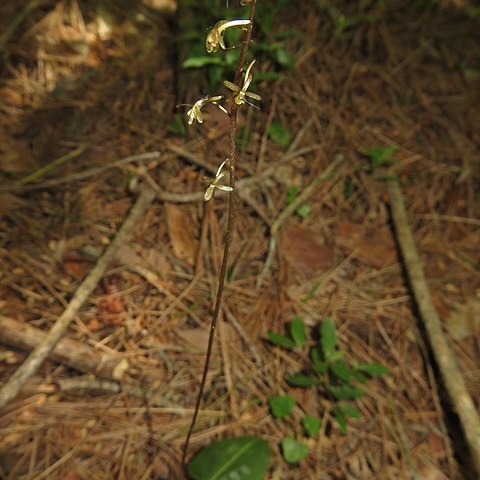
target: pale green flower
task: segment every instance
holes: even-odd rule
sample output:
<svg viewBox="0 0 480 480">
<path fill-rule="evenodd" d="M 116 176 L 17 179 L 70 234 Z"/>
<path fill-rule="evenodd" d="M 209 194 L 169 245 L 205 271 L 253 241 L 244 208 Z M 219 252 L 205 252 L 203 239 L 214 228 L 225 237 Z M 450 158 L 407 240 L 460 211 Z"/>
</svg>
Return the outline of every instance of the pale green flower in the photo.
<svg viewBox="0 0 480 480">
<path fill-rule="evenodd" d="M 210 200 L 213 195 L 215 188 L 221 190 L 230 192 L 234 190 L 231 186 L 217 185 L 218 181 L 222 179 L 226 175 L 227 171 L 221 172 L 224 166 L 228 159 L 226 159 L 219 167 L 217 171 L 214 179 L 209 179 L 210 183 L 204 195 L 204 200 L 206 201 Z"/>
<path fill-rule="evenodd" d="M 206 49 L 208 53 L 212 53 L 217 51 L 220 46 L 224 51 L 226 48 L 223 36 L 226 29 L 236 26 L 245 26 L 251 23 L 249 19 L 238 19 L 229 21 L 225 20 L 221 20 L 215 24 L 215 26 L 211 29 L 206 38 Z"/>
</svg>

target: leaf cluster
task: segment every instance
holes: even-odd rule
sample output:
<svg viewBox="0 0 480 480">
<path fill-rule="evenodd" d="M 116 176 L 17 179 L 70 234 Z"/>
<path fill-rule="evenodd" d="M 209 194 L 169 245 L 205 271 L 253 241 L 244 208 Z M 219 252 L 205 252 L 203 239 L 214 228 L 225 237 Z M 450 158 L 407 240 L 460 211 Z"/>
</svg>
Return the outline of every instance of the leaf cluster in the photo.
<svg viewBox="0 0 480 480">
<path fill-rule="evenodd" d="M 232 15 L 230 10 L 220 6 L 216 0 L 208 0 L 196 5 L 198 13 L 192 16 L 191 24 L 186 31 L 182 32 L 182 38 L 195 39 L 199 41 L 192 44 L 191 52 L 182 64 L 182 68 L 204 68 L 212 91 L 217 89 L 222 79 L 234 72 L 240 53 L 240 46 L 242 39 L 241 29 L 231 29 L 225 32 L 225 42 L 228 47 L 226 51 L 219 52 L 215 55 L 207 55 L 201 47 L 203 39 L 197 33 L 202 31 L 197 22 L 202 21 L 202 27 L 206 17 L 212 25 L 217 17 L 231 19 Z M 282 31 L 275 30 L 273 26 L 280 12 L 285 9 L 293 0 L 278 0 L 274 2 L 262 2 L 257 5 L 255 13 L 256 39 L 249 47 L 255 58 L 267 58 L 272 61 L 273 67 L 271 71 L 258 72 L 255 81 L 266 80 L 274 80 L 283 78 L 282 70 L 294 68 L 294 57 L 286 47 L 287 39 L 300 33 L 294 30 Z"/>
<path fill-rule="evenodd" d="M 365 395 L 364 391 L 358 386 L 367 382 L 369 376 L 390 375 L 389 370 L 383 365 L 376 363 L 347 362 L 345 358 L 345 352 L 338 348 L 335 326 L 332 317 L 327 317 L 322 321 L 318 330 L 318 342 L 308 341 L 307 329 L 301 317 L 297 316 L 289 323 L 287 335 L 274 332 L 269 332 L 267 337 L 269 342 L 282 348 L 297 351 L 308 350 L 308 363 L 301 372 L 289 375 L 285 378 L 286 382 L 293 387 L 316 389 L 321 396 L 332 403 L 333 416 L 341 433 L 346 433 L 347 427 L 347 418 L 358 419 L 361 412 L 353 405 L 353 401 Z M 282 420 L 290 416 L 296 407 L 295 401 L 290 394 L 278 396 L 272 396 L 269 400 L 270 409 L 273 417 Z M 305 446 L 288 437 L 282 444 L 282 452 L 286 462 L 295 463 L 304 458 L 308 453 Z M 307 436 L 314 437 L 321 429 L 321 418 L 306 415 L 302 419 L 302 425 Z M 297 444 L 296 450 L 293 443 Z"/>
</svg>

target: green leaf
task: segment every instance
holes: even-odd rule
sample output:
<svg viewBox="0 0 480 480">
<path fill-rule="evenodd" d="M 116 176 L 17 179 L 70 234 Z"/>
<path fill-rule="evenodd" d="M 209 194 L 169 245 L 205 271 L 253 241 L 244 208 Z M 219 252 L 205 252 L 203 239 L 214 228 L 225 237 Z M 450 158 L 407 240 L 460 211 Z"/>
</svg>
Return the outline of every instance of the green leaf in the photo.
<svg viewBox="0 0 480 480">
<path fill-rule="evenodd" d="M 286 200 L 287 205 L 288 205 L 292 204 L 296 197 L 300 189 L 298 187 L 292 186 L 293 187 L 289 187 L 287 191 Z"/>
<path fill-rule="evenodd" d="M 347 425 L 346 418 L 340 411 L 336 410 L 335 409 L 334 416 L 337 422 L 339 428 L 342 433 L 344 434 L 346 433 Z"/>
<path fill-rule="evenodd" d="M 291 53 L 284 49 L 284 48 L 280 48 L 275 50 L 275 58 L 279 65 L 286 68 L 294 68 L 295 64 L 295 62 L 294 58 Z"/>
<path fill-rule="evenodd" d="M 339 360 L 330 364 L 330 369 L 333 374 L 338 378 L 345 381 L 349 382 L 353 374 L 353 371 L 349 369 L 344 360 Z"/>
<path fill-rule="evenodd" d="M 289 395 L 283 395 L 281 396 L 273 396 L 269 398 L 269 403 L 272 414 L 275 418 L 279 418 L 282 419 L 288 416 L 292 412 L 296 405 L 295 400 Z"/>
<path fill-rule="evenodd" d="M 304 219 L 309 216 L 311 212 L 311 208 L 306 204 L 302 205 L 296 209 L 296 214 L 300 217 Z"/>
<path fill-rule="evenodd" d="M 292 138 L 289 130 L 285 127 L 278 121 L 273 121 L 270 125 L 268 131 L 269 136 L 273 142 L 282 146 L 288 146 L 291 142 Z"/>
<path fill-rule="evenodd" d="M 386 375 L 391 375 L 390 372 L 387 367 L 377 363 L 370 363 L 368 364 L 358 364 L 355 368 L 360 371 L 368 374 L 373 376 Z"/>
<path fill-rule="evenodd" d="M 269 459 L 269 450 L 268 443 L 264 440 L 252 436 L 226 439 L 218 441 L 201 450 L 188 465 L 188 471 L 189 477 L 193 480 L 228 480 L 234 478 L 240 480 L 263 480 L 268 469 Z"/>
<path fill-rule="evenodd" d="M 282 442 L 282 453 L 284 458 L 287 463 L 291 464 L 298 463 L 302 460 L 308 455 L 309 451 L 307 446 L 299 443 L 291 437 L 286 437 Z"/>
<path fill-rule="evenodd" d="M 206 56 L 199 56 L 197 57 L 189 57 L 182 63 L 182 67 L 186 69 L 189 68 L 200 68 L 209 65 L 223 65 L 224 63 L 222 59 L 218 57 Z"/>
<path fill-rule="evenodd" d="M 320 329 L 321 339 L 320 339 L 323 352 L 326 359 L 329 360 L 335 350 L 336 344 L 336 336 L 335 327 L 333 321 L 331 317 L 327 317 L 322 321 Z"/>
<path fill-rule="evenodd" d="M 303 321 L 300 316 L 295 316 L 290 325 L 290 334 L 296 346 L 298 347 L 302 346 L 305 342 L 306 338 L 306 329 Z"/>
<path fill-rule="evenodd" d="M 343 403 L 338 403 L 337 407 L 343 415 L 357 419 L 360 418 L 360 411 L 355 407 L 351 405 Z"/>
<path fill-rule="evenodd" d="M 295 345 L 294 341 L 287 337 L 283 335 L 273 332 L 268 332 L 268 333 L 267 337 L 270 342 L 283 347 L 289 348 L 293 348 Z"/>
<path fill-rule="evenodd" d="M 354 379 L 363 384 L 367 382 L 368 379 L 367 378 L 362 372 L 355 370 L 353 372 Z"/>
<path fill-rule="evenodd" d="M 300 374 L 294 374 L 286 377 L 287 383 L 293 386 L 300 387 L 309 387 L 321 384 L 322 382 L 317 378 L 311 376 Z"/>
<path fill-rule="evenodd" d="M 306 432 L 309 437 L 314 437 L 319 431 L 321 427 L 322 421 L 319 419 L 315 417 L 306 415 L 302 420 L 302 423 L 304 428 Z"/>
<path fill-rule="evenodd" d="M 370 168 L 372 172 L 376 170 L 379 166 L 383 165 L 387 165 L 395 163 L 398 159 L 390 156 L 397 151 L 397 148 L 392 146 L 387 147 L 377 146 L 373 148 L 365 147 L 360 148 L 359 152 L 369 157 L 370 161 Z"/>
<path fill-rule="evenodd" d="M 259 72 L 255 74 L 254 81 L 261 81 L 263 80 L 268 81 L 283 80 L 286 76 L 282 73 L 280 73 L 272 71 L 267 71 L 263 72 Z"/>
<path fill-rule="evenodd" d="M 169 128 L 174 134 L 181 136 L 185 136 L 186 132 L 186 129 L 183 115 L 177 113 L 174 117 L 174 118 Z"/>
<path fill-rule="evenodd" d="M 323 361 L 320 355 L 318 348 L 312 348 L 310 352 L 310 356 L 312 363 L 312 368 L 314 372 L 319 373 L 324 373 L 326 372 L 328 367 L 327 363 Z"/>
<path fill-rule="evenodd" d="M 328 385 L 327 387 L 330 392 L 338 399 L 343 400 L 349 400 L 359 398 L 365 395 L 364 391 L 358 388 L 348 385 L 344 385 L 338 386 Z"/>
</svg>

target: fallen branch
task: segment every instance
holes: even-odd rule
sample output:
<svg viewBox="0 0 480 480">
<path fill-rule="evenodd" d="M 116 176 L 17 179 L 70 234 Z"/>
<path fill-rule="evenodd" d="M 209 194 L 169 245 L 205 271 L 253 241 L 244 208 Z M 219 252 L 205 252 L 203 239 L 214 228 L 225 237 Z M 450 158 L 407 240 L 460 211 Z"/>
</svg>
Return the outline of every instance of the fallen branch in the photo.
<svg viewBox="0 0 480 480">
<path fill-rule="evenodd" d="M 408 221 L 403 198 L 399 185 L 391 181 L 388 186 L 392 216 L 405 267 L 410 281 L 411 286 L 432 351 L 441 373 L 443 381 L 453 406 L 460 420 L 477 472 L 480 474 L 480 418 L 470 395 L 466 387 L 465 381 L 455 357 L 444 334 L 441 321 L 434 306 Z"/>
<path fill-rule="evenodd" d="M 155 197 L 154 192 L 144 186 L 140 195 L 125 221 L 115 237 L 95 266 L 80 285 L 63 313 L 56 321 L 46 336 L 2 387 L 0 391 L 0 409 L 4 408 L 9 402 L 13 400 L 30 377 L 34 375 L 43 362 L 50 354 L 58 343 L 83 304 L 95 288 L 120 246 L 124 244 L 128 237 Z"/>
<path fill-rule="evenodd" d="M 61 339 L 48 357 L 53 360 L 83 373 L 92 373 L 100 377 L 112 380 L 118 380 L 130 377 L 134 375 L 136 371 L 132 370 L 131 374 L 128 373 L 131 367 L 127 359 L 119 355 L 114 355 L 99 351 L 85 344 L 69 338 Z M 36 348 L 46 337 L 47 333 L 40 329 L 11 318 L 0 316 L 0 343 L 12 347 L 29 352 Z"/>
</svg>

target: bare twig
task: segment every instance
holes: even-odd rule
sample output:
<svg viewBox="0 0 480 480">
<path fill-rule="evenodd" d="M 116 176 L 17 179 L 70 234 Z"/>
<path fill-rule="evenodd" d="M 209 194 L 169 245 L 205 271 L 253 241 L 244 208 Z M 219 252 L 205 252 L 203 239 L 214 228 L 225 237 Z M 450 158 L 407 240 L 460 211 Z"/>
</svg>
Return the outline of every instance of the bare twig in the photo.
<svg viewBox="0 0 480 480">
<path fill-rule="evenodd" d="M 466 387 L 465 381 L 452 350 L 442 329 L 442 324 L 434 305 L 431 297 L 412 233 L 409 226 L 403 198 L 400 188 L 397 183 L 391 182 L 388 186 L 393 221 L 396 229 L 396 233 L 411 286 L 420 314 L 427 335 L 436 361 L 439 367 L 447 392 L 459 418 L 478 474 L 480 474 L 480 418 L 470 395 Z"/>
<path fill-rule="evenodd" d="M 93 373 L 101 377 L 113 380 L 119 380 L 125 377 L 128 373 L 130 366 L 128 359 L 119 355 L 113 355 L 96 350 L 85 344 L 69 338 L 61 339 L 49 355 L 51 359 L 83 373 Z M 43 341 L 47 333 L 40 329 L 11 318 L 0 316 L 0 343 L 20 349 L 29 352 L 35 348 Z"/>
<path fill-rule="evenodd" d="M 80 285 L 63 313 L 56 321 L 46 336 L 2 387 L 0 391 L 0 409 L 4 408 L 10 401 L 14 399 L 28 379 L 34 374 L 56 346 L 83 304 L 94 289 L 121 245 L 124 244 L 130 234 L 155 197 L 154 192 L 144 187 L 140 195 L 125 221 L 115 237 L 95 266 Z"/>
</svg>

